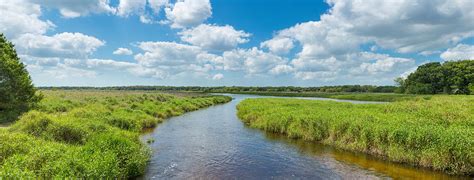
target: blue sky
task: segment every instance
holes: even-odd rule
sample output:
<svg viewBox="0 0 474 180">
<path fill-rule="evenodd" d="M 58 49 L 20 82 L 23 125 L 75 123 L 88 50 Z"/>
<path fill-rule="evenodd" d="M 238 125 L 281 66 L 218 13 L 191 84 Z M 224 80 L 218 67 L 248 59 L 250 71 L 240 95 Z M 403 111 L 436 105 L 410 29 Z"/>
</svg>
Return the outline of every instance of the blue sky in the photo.
<svg viewBox="0 0 474 180">
<path fill-rule="evenodd" d="M 14 1 L 0 0 L 0 29 L 16 46 L 22 61 L 26 64 L 35 84 L 39 86 L 106 86 L 129 85 L 219 86 L 223 85 L 266 86 L 314 86 L 354 84 L 392 85 L 394 78 L 407 75 L 419 65 L 427 62 L 466 59 L 474 59 L 474 2 L 469 0 L 401 0 L 397 1 L 359 0 L 329 0 L 325 1 L 307 0 L 119 0 L 112 1 L 104 0 L 67 1 L 47 0 L 18 0 Z"/>
</svg>

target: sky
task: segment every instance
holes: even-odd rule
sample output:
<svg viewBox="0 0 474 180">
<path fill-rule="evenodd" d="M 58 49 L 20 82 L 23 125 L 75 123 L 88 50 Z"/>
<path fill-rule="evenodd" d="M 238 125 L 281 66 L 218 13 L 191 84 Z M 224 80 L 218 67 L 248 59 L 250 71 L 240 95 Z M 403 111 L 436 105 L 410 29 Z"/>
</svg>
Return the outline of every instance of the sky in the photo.
<svg viewBox="0 0 474 180">
<path fill-rule="evenodd" d="M 394 78 L 405 77 L 423 63 L 474 59 L 474 1 L 470 0 L 270 0 L 0 0 L 0 31 L 14 44 L 21 59 L 26 65 L 35 85 L 40 86 L 118 86 L 141 85 L 196 86 L 320 86 L 353 84 L 376 85 L 394 85 Z"/>
</svg>

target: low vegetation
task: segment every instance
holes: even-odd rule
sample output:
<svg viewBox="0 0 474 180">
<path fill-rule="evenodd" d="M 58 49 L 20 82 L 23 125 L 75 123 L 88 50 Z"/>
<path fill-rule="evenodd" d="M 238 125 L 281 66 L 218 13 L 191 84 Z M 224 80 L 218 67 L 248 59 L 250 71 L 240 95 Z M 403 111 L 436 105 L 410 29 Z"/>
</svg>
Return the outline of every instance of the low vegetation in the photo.
<svg viewBox="0 0 474 180">
<path fill-rule="evenodd" d="M 429 99 L 432 95 L 418 95 L 406 94 L 384 93 L 315 93 L 307 92 L 303 93 L 287 92 L 235 92 L 231 94 L 247 94 L 265 96 L 272 96 L 295 97 L 319 97 L 323 98 L 342 99 L 348 100 L 369 101 L 392 102 L 396 101 L 413 100 L 411 99 L 422 98 Z"/>
<path fill-rule="evenodd" d="M 144 143 L 139 141 L 140 132 L 144 129 L 153 127 L 166 118 L 213 105 L 230 101 L 230 97 L 221 96 L 191 95 L 175 95 L 147 92 L 105 91 L 44 91 L 45 98 L 39 104 L 37 108 L 22 115 L 18 121 L 7 128 L 0 128 L 0 177 L 11 178 L 58 178 L 62 177 L 91 178 L 129 178 L 143 174 L 149 155 L 149 151 Z"/>
<path fill-rule="evenodd" d="M 285 134 L 292 138 L 298 138 L 330 145 L 347 150 L 367 153 L 392 161 L 430 168 L 453 174 L 461 174 L 474 175 L 474 96 L 451 96 L 445 95 L 428 98 L 417 97 L 407 101 L 402 101 L 385 104 L 354 104 L 341 102 L 270 98 L 260 99 L 248 99 L 241 102 L 238 106 L 238 116 L 251 127 L 258 128 L 268 131 Z"/>
<path fill-rule="evenodd" d="M 86 90 L 135 90 L 158 91 L 169 91 L 174 92 L 178 91 L 193 92 L 204 92 L 225 93 L 262 92 L 260 93 L 266 92 L 270 93 L 281 92 L 301 92 L 324 93 L 335 93 L 337 92 L 342 93 L 356 93 L 354 92 L 363 93 L 392 93 L 396 91 L 398 87 L 392 86 L 385 86 L 363 85 L 342 85 L 338 86 L 307 87 L 283 86 L 276 87 L 266 86 L 268 87 L 234 86 L 223 86 L 211 87 L 189 86 L 127 86 L 105 87 L 41 87 L 41 89 L 52 90 L 52 89 L 73 90 L 81 89 Z"/>
</svg>

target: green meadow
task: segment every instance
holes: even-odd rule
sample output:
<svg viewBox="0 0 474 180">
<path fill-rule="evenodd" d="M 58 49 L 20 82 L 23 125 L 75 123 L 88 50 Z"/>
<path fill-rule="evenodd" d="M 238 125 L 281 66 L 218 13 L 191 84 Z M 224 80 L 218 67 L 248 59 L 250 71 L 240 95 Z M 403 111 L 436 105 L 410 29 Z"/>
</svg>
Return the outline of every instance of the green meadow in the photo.
<svg viewBox="0 0 474 180">
<path fill-rule="evenodd" d="M 129 178 L 141 175 L 144 171 L 150 155 L 147 146 L 139 140 L 139 135 L 144 129 L 153 127 L 168 117 L 180 115 L 187 112 L 230 101 L 231 97 L 184 93 L 176 94 L 167 94 L 151 92 L 123 91 L 42 91 L 44 98 L 35 108 L 22 115 L 15 123 L 0 128 L 0 177 L 25 178 L 59 178 L 63 177 L 92 178 Z"/>
<path fill-rule="evenodd" d="M 441 95 L 427 97 L 414 97 L 408 100 L 400 101 L 384 104 L 355 104 L 340 102 L 291 99 L 266 98 L 262 99 L 248 99 L 241 102 L 238 106 L 238 115 L 240 119 L 251 127 L 284 134 L 292 138 L 301 138 L 305 140 L 329 145 L 346 150 L 370 154 L 391 161 L 403 163 L 415 166 L 430 168 L 452 174 L 465 175 L 474 175 L 474 96 L 462 95 L 457 96 Z"/>
</svg>

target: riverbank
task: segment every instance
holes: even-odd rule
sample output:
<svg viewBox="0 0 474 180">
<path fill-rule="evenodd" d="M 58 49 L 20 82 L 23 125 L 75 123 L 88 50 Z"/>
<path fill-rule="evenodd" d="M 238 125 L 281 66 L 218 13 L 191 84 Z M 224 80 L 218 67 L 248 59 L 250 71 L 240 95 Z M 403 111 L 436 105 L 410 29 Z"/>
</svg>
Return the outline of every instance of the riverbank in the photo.
<svg viewBox="0 0 474 180">
<path fill-rule="evenodd" d="M 408 101 L 402 101 L 385 104 L 356 104 L 326 101 L 319 101 L 288 99 L 246 99 L 238 105 L 238 116 L 246 123 L 252 127 L 262 129 L 267 131 L 285 134 L 292 138 L 300 138 L 310 141 L 319 142 L 343 149 L 353 151 L 362 152 L 383 158 L 392 161 L 430 168 L 452 174 L 462 174 L 473 175 L 474 147 L 474 109 L 472 105 L 474 101 L 474 96 L 434 96 L 430 98 L 418 97 Z"/>
<path fill-rule="evenodd" d="M 0 177 L 25 178 L 50 177 L 106 178 L 104 177 L 127 178 L 138 176 L 143 173 L 149 158 L 149 148 L 139 141 L 139 135 L 143 129 L 153 127 L 168 117 L 180 115 L 187 112 L 222 103 L 229 102 L 232 98 L 223 96 L 209 96 L 201 94 L 176 94 L 172 95 L 153 92 L 106 91 L 41 91 L 45 96 L 38 108 L 25 114 L 15 123 L 8 128 L 0 129 Z"/>
<path fill-rule="evenodd" d="M 267 92 L 249 91 L 247 92 L 223 92 L 221 93 L 236 94 L 246 94 L 250 95 L 271 96 L 297 97 L 315 97 L 328 98 L 346 100 L 368 101 L 389 102 L 412 100 L 418 98 L 423 98 L 428 99 L 432 97 L 432 95 L 419 95 L 407 94 L 385 93 L 333 93 L 311 92 Z"/>
</svg>

